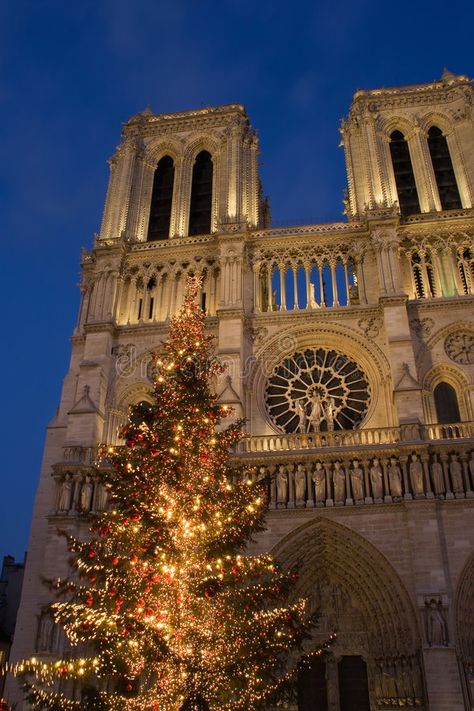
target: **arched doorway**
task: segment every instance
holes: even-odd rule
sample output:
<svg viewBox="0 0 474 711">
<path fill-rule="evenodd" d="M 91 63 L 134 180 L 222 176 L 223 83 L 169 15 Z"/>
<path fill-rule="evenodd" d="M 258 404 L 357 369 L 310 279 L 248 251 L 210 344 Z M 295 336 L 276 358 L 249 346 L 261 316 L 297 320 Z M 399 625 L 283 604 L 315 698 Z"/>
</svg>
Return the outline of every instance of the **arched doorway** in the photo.
<svg viewBox="0 0 474 711">
<path fill-rule="evenodd" d="M 316 648 L 336 631 L 336 640 L 326 657 L 300 673 L 297 687 L 298 711 L 369 711 L 406 706 L 424 707 L 420 637 L 417 619 L 406 590 L 392 567 L 379 551 L 358 534 L 335 522 L 322 518 L 306 524 L 283 540 L 273 552 L 284 567 L 300 565 L 300 577 L 295 594 L 306 596 L 320 613 L 320 620 L 311 642 Z"/>
</svg>

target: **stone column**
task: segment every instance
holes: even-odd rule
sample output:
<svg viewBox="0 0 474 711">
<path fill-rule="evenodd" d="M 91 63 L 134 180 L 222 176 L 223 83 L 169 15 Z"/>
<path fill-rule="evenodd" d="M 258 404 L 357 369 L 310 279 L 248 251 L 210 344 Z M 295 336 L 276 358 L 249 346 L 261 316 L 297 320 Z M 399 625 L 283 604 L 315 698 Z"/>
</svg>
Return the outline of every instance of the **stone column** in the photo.
<svg viewBox="0 0 474 711">
<path fill-rule="evenodd" d="M 119 147 L 115 154 L 109 162 L 111 171 L 100 235 L 100 240 L 114 240 L 120 238 L 125 229 L 127 220 L 132 179 L 136 155 L 136 144 L 133 138 L 127 137 Z"/>
</svg>

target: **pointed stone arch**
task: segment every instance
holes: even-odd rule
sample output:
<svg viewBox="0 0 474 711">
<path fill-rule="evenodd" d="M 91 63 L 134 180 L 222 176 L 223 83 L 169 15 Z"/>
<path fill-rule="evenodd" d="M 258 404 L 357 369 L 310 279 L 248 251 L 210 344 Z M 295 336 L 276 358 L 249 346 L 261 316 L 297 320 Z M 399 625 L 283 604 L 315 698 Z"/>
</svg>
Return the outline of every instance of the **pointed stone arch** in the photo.
<svg viewBox="0 0 474 711">
<path fill-rule="evenodd" d="M 203 133 L 193 137 L 185 147 L 183 155 L 183 170 L 181 204 L 181 223 L 180 228 L 183 235 L 188 235 L 189 229 L 189 213 L 191 202 L 191 192 L 193 168 L 197 155 L 203 151 L 207 151 L 210 155 L 213 166 L 212 185 L 211 226 L 211 232 L 215 232 L 218 226 L 220 207 L 220 201 L 219 197 L 222 191 L 221 180 L 222 180 L 221 161 L 221 154 L 223 143 L 210 133 Z"/>
<path fill-rule="evenodd" d="M 430 128 L 435 126 L 442 130 L 443 134 L 446 135 L 453 131 L 453 119 L 448 115 L 438 111 L 431 111 L 422 117 L 420 121 L 420 125 L 423 132 L 427 134 Z"/>
<path fill-rule="evenodd" d="M 158 141 L 151 142 L 147 145 L 146 156 L 147 161 L 156 165 L 162 157 L 168 155 L 176 162 L 182 154 L 182 146 L 180 142 L 169 137 L 165 139 L 160 138 Z"/>
<path fill-rule="evenodd" d="M 343 660 L 360 660 L 361 667 L 366 670 L 370 708 L 393 708 L 406 705 L 424 708 L 424 691 L 421 655 L 421 637 L 417 616 L 406 589 L 393 567 L 381 552 L 359 534 L 342 525 L 322 516 L 295 529 L 271 551 L 284 568 L 299 566 L 300 575 L 294 595 L 307 597 L 312 608 L 320 611 L 320 619 L 307 648 L 316 647 L 326 641 L 331 633 L 336 633 L 336 637 L 325 659 L 328 694 L 335 693 L 334 676 Z M 351 693 L 350 682 L 345 691 Z"/>
<path fill-rule="evenodd" d="M 375 658 L 417 654 L 421 645 L 421 637 L 416 614 L 405 587 L 391 564 L 376 548 L 359 534 L 340 524 L 322 517 L 302 526 L 284 538 L 272 552 L 285 568 L 300 566 L 300 577 L 295 593 L 308 597 L 315 609 L 318 605 L 318 592 L 321 588 L 321 581 L 326 581 L 342 590 L 353 610 L 358 612 L 366 631 L 366 639 L 362 638 L 363 631 L 350 630 L 351 640 L 344 629 L 339 629 L 340 645 L 344 653 L 354 652 L 357 645 L 364 656 Z M 327 615 L 327 611 L 320 609 L 323 616 Z"/>
<path fill-rule="evenodd" d="M 413 136 L 415 129 L 415 122 L 408 116 L 399 115 L 397 116 L 391 116 L 380 123 L 380 129 L 387 139 L 388 140 L 394 131 L 399 130 L 404 136 L 407 141 Z"/>
<path fill-rule="evenodd" d="M 422 387 L 425 415 L 425 422 L 432 423 L 438 422 L 433 392 L 436 386 L 444 382 L 451 386 L 455 391 L 460 411 L 461 421 L 470 421 L 473 415 L 470 397 L 470 383 L 461 369 L 448 363 L 444 362 L 435 365 L 427 372 L 424 378 Z"/>
</svg>

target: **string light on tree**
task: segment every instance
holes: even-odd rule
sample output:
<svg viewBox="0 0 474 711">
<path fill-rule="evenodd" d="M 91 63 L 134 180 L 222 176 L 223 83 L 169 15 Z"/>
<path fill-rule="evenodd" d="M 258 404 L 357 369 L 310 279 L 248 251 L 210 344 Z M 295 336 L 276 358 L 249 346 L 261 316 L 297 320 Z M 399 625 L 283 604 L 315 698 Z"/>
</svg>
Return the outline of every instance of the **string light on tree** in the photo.
<svg viewBox="0 0 474 711">
<path fill-rule="evenodd" d="M 55 622 L 62 626 L 72 646 L 70 658 L 47 660 L 33 658 L 16 665 L 12 671 L 23 678 L 29 701 L 34 709 L 77 709 L 142 711 L 247 710 L 260 709 L 294 678 L 299 654 L 292 654 L 309 635 L 314 620 L 304 599 L 287 602 L 298 574 L 280 570 L 270 555 L 245 556 L 245 547 L 251 537 L 263 529 L 267 498 L 265 482 L 252 480 L 250 473 L 232 468 L 228 450 L 242 438 L 240 421 L 221 429 L 218 425 L 232 410 L 218 404 L 208 385 L 223 369 L 213 355 L 212 338 L 204 332 L 204 314 L 196 303 L 201 280 L 191 277 L 180 313 L 173 319 L 163 353 L 155 359 L 154 403 L 132 407 L 122 447 L 104 447 L 99 476 L 109 492 L 112 509 L 101 514 L 91 527 L 91 536 L 86 542 L 67 536 L 74 574 L 52 584 L 58 600 L 51 607 Z"/>
</svg>

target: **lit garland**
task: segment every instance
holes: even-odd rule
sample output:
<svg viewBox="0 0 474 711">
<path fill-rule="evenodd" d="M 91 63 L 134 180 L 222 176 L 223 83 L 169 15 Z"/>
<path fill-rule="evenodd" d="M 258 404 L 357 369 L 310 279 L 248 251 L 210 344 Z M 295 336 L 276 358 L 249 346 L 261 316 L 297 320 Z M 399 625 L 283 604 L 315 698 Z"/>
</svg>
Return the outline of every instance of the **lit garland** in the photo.
<svg viewBox="0 0 474 711">
<path fill-rule="evenodd" d="M 62 625 L 73 649 L 95 648 L 91 656 L 50 661 L 33 658 L 15 665 L 10 671 L 23 677 L 29 700 L 35 709 L 124 709 L 128 711 L 177 711 L 181 709 L 207 708 L 221 711 L 258 708 L 294 677 L 300 663 L 295 651 L 308 636 L 314 621 L 304 598 L 288 605 L 288 597 L 298 574 L 281 571 L 270 555 L 245 556 L 243 552 L 251 536 L 263 529 L 267 502 L 265 482 L 253 482 L 248 471 L 231 469 L 228 450 L 242 438 L 240 421 L 219 432 L 217 426 L 229 413 L 210 392 L 209 384 L 223 369 L 212 354 L 212 338 L 204 333 L 204 315 L 196 303 L 200 280 L 189 278 L 183 307 L 172 322 L 163 357 L 156 357 L 154 405 L 134 407 L 123 433 L 126 446 L 103 448 L 101 478 L 109 493 L 112 509 L 100 515 L 91 528 L 92 538 L 84 542 L 67 536 L 75 576 L 52 584 L 60 601 L 50 606 L 56 623 Z M 82 696 L 72 695 L 72 679 L 82 690 Z M 305 656 L 306 661 L 324 647 Z"/>
</svg>

